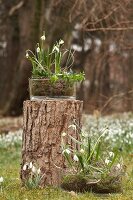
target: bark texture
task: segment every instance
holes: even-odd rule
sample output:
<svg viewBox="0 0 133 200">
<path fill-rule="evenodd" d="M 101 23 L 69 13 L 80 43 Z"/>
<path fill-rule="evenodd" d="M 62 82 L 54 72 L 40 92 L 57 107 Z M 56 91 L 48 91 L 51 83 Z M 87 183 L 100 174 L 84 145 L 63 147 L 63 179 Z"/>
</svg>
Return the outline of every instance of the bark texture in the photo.
<svg viewBox="0 0 133 200">
<path fill-rule="evenodd" d="M 73 124 L 75 119 L 79 127 L 81 127 L 81 117 L 83 104 L 82 101 L 74 100 L 51 100 L 31 101 L 29 100 L 24 102 L 24 106 L 23 111 L 24 111 L 23 132 L 22 157 L 21 178 L 23 183 L 28 178 L 29 174 L 25 171 L 23 169 L 24 164 L 27 163 L 32 162 L 40 167 L 42 175 L 45 174 L 42 179 L 41 186 L 50 185 L 56 186 L 60 184 L 62 170 L 66 168 L 65 160 L 62 155 L 61 144 L 61 136 L 63 132 L 67 132 L 75 138 L 78 138 L 77 130 L 72 129 L 67 127 L 72 124 Z M 66 137 L 66 142 L 72 146 L 75 145 L 73 142 Z"/>
</svg>

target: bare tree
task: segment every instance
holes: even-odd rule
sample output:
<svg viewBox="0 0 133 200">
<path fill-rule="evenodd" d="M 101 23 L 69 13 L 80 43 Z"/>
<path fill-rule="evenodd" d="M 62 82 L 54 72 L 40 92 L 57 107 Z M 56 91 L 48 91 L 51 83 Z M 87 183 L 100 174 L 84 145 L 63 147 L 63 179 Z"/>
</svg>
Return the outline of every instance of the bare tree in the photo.
<svg viewBox="0 0 133 200">
<path fill-rule="evenodd" d="M 31 67 L 25 58 L 25 50 L 33 47 L 43 30 L 46 30 L 47 40 L 47 44 L 50 45 L 60 38 L 63 38 L 69 47 L 75 50 L 75 62 L 73 68 L 75 70 L 84 70 L 86 75 L 86 81 L 82 85 L 78 97 L 84 99 L 84 107 L 86 111 L 93 111 L 93 109 L 99 109 L 103 107 L 102 111 L 125 110 L 133 109 L 133 105 L 132 101 L 133 95 L 131 91 L 133 90 L 132 64 L 133 54 L 132 56 L 133 44 L 132 32 L 133 30 L 133 7 L 132 0 L 68 0 L 38 0 L 30 1 L 22 0 L 8 1 L 0 0 L 0 13 L 1 17 L 0 24 L 0 34 L 1 38 L 0 45 L 0 59 L 1 63 L 0 68 L 1 72 L 0 79 L 0 91 L 1 95 L 0 102 L 0 114 L 17 114 L 21 113 L 22 103 L 28 96 L 28 78 L 31 73 Z M 116 101 L 116 96 L 122 93 L 126 94 L 120 99 L 119 97 Z M 115 98 L 110 100 L 113 95 Z"/>
</svg>

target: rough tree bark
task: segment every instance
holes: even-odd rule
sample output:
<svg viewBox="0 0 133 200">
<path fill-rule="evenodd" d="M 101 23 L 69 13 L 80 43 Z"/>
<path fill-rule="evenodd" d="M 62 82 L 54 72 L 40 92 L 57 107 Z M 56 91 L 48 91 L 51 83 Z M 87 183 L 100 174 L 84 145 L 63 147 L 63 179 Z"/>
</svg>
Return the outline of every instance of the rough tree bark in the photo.
<svg viewBox="0 0 133 200">
<path fill-rule="evenodd" d="M 62 155 L 61 144 L 61 136 L 63 132 L 67 132 L 75 138 L 78 138 L 77 130 L 71 128 L 67 128 L 73 123 L 74 119 L 80 128 L 81 126 L 81 120 L 82 108 L 83 104 L 82 101 L 74 100 L 43 100 L 39 101 L 24 101 L 24 115 L 23 134 L 22 157 L 21 177 L 23 184 L 29 176 L 29 172 L 22 170 L 25 163 L 32 162 L 40 167 L 42 175 L 45 174 L 41 182 L 42 186 L 48 185 L 52 185 L 56 186 L 60 184 L 61 176 L 61 170 L 65 169 L 66 167 L 65 161 Z M 66 138 L 66 143 L 72 146 L 76 145 L 70 139 Z"/>
</svg>

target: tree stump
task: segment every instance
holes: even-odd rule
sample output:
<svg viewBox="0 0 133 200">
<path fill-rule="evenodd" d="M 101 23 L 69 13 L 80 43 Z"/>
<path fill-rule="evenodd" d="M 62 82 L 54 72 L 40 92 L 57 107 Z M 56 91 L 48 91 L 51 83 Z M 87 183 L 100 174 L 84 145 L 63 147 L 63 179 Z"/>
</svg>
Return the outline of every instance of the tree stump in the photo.
<svg viewBox="0 0 133 200">
<path fill-rule="evenodd" d="M 62 156 L 61 141 L 62 132 L 66 132 L 72 136 L 77 139 L 78 137 L 77 130 L 71 128 L 67 128 L 76 121 L 77 125 L 81 128 L 81 118 L 82 112 L 83 102 L 78 100 L 64 99 L 54 99 L 52 100 L 34 100 L 32 101 L 28 100 L 24 102 L 23 111 L 24 114 L 23 119 L 23 129 L 22 152 L 21 176 L 21 178 L 24 184 L 29 175 L 28 172 L 24 171 L 23 168 L 24 164 L 29 162 L 36 163 L 40 168 L 42 176 L 44 173 L 44 175 L 41 181 L 41 186 L 50 185 L 56 186 L 60 184 L 61 178 L 61 171 L 66 168 L 64 157 Z M 67 143 L 72 146 L 75 145 L 71 139 L 67 139 Z"/>
</svg>

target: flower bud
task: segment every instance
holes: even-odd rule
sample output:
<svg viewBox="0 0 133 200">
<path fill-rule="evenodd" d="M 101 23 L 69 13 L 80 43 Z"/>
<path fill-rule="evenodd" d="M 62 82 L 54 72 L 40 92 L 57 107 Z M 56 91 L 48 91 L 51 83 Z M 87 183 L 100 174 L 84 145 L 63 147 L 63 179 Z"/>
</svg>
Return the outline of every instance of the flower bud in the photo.
<svg viewBox="0 0 133 200">
<path fill-rule="evenodd" d="M 40 48 L 38 46 L 36 50 L 37 52 L 38 54 L 40 52 Z"/>
<path fill-rule="evenodd" d="M 45 41 L 46 38 L 45 35 L 42 35 L 41 38 L 42 41 Z"/>
</svg>

